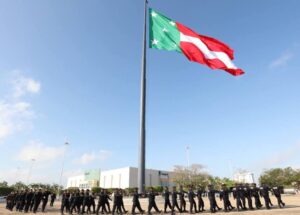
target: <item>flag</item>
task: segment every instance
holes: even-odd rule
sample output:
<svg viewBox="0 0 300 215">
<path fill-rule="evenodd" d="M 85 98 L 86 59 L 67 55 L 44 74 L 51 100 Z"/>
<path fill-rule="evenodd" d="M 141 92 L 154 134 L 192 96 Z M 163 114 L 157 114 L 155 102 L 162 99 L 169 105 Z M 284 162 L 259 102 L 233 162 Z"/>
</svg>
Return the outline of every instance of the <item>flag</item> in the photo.
<svg viewBox="0 0 300 215">
<path fill-rule="evenodd" d="M 191 61 L 206 65 L 212 69 L 221 69 L 235 76 L 244 74 L 244 71 L 236 67 L 232 61 L 234 57 L 233 54 L 234 51 L 227 45 L 221 42 L 216 39 L 206 36 L 200 35 L 187 27 L 166 17 L 150 8 L 149 10 L 150 38 L 149 42 L 150 48 L 173 51 L 178 51 L 176 52 L 182 53 Z"/>
</svg>

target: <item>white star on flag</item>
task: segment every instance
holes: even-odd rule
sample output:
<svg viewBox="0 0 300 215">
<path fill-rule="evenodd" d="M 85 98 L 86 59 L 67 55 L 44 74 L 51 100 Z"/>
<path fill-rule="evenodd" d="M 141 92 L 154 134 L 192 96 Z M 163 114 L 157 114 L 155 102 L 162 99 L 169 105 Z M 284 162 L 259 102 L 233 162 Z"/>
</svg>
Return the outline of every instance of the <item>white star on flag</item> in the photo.
<svg viewBox="0 0 300 215">
<path fill-rule="evenodd" d="M 164 32 L 168 32 L 168 31 L 165 27 L 161 30 Z"/>
<path fill-rule="evenodd" d="M 174 26 L 175 26 L 176 23 L 172 21 L 169 22 L 169 23 Z"/>
<path fill-rule="evenodd" d="M 155 39 L 153 40 L 152 41 L 152 45 L 157 45 L 159 41 Z"/>
<path fill-rule="evenodd" d="M 157 13 L 153 12 L 151 13 L 152 17 L 156 17 L 157 15 Z"/>
</svg>

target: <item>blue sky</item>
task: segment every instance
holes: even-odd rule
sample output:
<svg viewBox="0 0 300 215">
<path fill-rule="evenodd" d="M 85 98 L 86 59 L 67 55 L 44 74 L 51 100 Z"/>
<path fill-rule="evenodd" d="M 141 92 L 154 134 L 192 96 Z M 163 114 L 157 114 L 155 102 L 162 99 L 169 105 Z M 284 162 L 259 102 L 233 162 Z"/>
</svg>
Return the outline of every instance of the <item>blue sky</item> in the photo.
<svg viewBox="0 0 300 215">
<path fill-rule="evenodd" d="M 6 180 L 12 183 L 17 180 L 29 181 L 58 182 L 64 153 L 66 158 L 64 178 L 87 169 L 99 168 L 106 169 L 138 165 L 140 76 L 143 15 L 143 1 L 132 0 L 70 1 L 15 1 L 0 1 L 0 166 L 0 180 Z M 222 71 L 210 69 L 202 65 L 189 62 L 184 56 L 177 53 L 147 49 L 148 94 L 147 101 L 147 167 L 170 170 L 175 164 L 187 165 L 185 146 L 190 145 L 190 163 L 203 163 L 211 174 L 230 177 L 231 173 L 239 169 L 245 169 L 255 172 L 256 176 L 265 168 L 292 166 L 299 169 L 300 158 L 299 154 L 300 104 L 299 96 L 300 88 L 300 39 L 299 12 L 300 2 L 296 0 L 283 1 L 275 0 L 255 1 L 177 0 L 150 0 L 150 7 L 202 34 L 214 37 L 230 45 L 235 51 L 235 64 L 247 73 L 240 77 L 234 77 Z M 31 174 L 28 179 L 31 158 L 36 158 Z M 66 149 L 63 144 L 66 140 L 71 143 Z"/>
</svg>

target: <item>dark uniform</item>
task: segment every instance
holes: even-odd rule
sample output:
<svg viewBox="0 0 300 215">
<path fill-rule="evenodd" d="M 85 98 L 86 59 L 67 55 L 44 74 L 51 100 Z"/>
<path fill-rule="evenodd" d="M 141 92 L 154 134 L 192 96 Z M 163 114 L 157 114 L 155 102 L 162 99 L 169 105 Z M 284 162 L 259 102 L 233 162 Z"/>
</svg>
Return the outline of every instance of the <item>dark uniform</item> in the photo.
<svg viewBox="0 0 300 215">
<path fill-rule="evenodd" d="M 209 201 L 210 203 L 210 209 L 211 213 L 215 213 L 216 211 L 216 207 L 219 210 L 221 210 L 217 204 L 215 196 L 216 193 L 218 193 L 218 191 L 214 190 L 211 184 L 210 186 L 209 184 L 208 189 L 208 193 L 207 191 Z"/>
<path fill-rule="evenodd" d="M 42 212 L 44 212 L 49 198 L 50 193 L 51 192 L 47 190 L 43 192 L 42 197 Z"/>
<path fill-rule="evenodd" d="M 89 198 L 89 211 L 91 210 L 90 208 L 92 207 L 93 214 L 94 212 L 95 214 L 95 206 L 96 208 L 95 203 L 95 197 L 94 193 L 92 193 Z"/>
<path fill-rule="evenodd" d="M 286 204 L 282 201 L 281 196 L 281 189 L 278 187 L 273 187 L 272 190 L 273 193 L 277 199 L 278 205 L 280 208 L 284 207 L 285 205 Z"/>
<path fill-rule="evenodd" d="M 24 211 L 27 213 L 29 211 L 31 204 L 31 203 L 33 200 L 33 194 L 34 196 L 33 190 L 31 190 L 27 192 L 25 198 L 25 207 Z"/>
<path fill-rule="evenodd" d="M 75 203 L 76 193 L 74 192 L 73 191 L 70 195 L 69 201 L 70 209 L 69 213 L 72 214 L 74 209 L 76 210 L 75 207 Z"/>
<path fill-rule="evenodd" d="M 259 193 L 260 189 L 256 187 L 256 184 L 254 183 L 251 189 L 253 191 L 251 192 L 253 197 L 254 197 L 255 203 L 255 205 L 256 209 L 260 209 L 262 206 L 260 199 Z"/>
<path fill-rule="evenodd" d="M 75 194 L 73 193 L 72 197 L 70 199 L 70 212 L 72 215 L 73 211 L 77 211 L 75 212 L 80 213 L 80 198 L 81 200 L 80 192 L 78 189 Z"/>
<path fill-rule="evenodd" d="M 261 187 L 260 188 L 260 197 L 261 195 L 264 199 L 266 208 L 269 209 L 271 209 L 270 205 L 271 206 L 272 206 L 269 196 L 269 192 L 270 190 L 268 186 L 263 186 Z"/>
<path fill-rule="evenodd" d="M 169 207 L 172 211 L 172 207 L 170 201 L 170 193 L 167 186 L 166 188 L 165 186 L 165 189 L 163 193 L 164 199 L 164 213 L 167 213 L 167 207 Z"/>
<path fill-rule="evenodd" d="M 148 201 L 149 201 L 148 204 L 148 214 L 152 213 L 151 212 L 152 207 L 153 208 L 157 211 L 155 212 L 161 213 L 161 212 L 158 208 L 155 201 L 155 196 L 159 195 L 153 191 L 153 188 L 151 188 L 149 193 L 147 193 Z"/>
<path fill-rule="evenodd" d="M 56 194 L 54 193 L 52 193 L 50 197 L 51 198 L 50 205 L 52 207 L 53 207 L 55 199 L 56 199 Z"/>
<path fill-rule="evenodd" d="M 82 208 L 81 209 L 81 213 L 84 214 L 85 212 L 85 207 L 88 207 L 89 201 L 88 203 L 89 199 L 89 190 L 87 189 L 83 197 Z"/>
<path fill-rule="evenodd" d="M 235 208 L 231 205 L 231 203 L 229 199 L 229 195 L 231 191 L 225 186 L 227 185 L 222 185 L 222 189 L 220 191 L 220 200 L 223 201 L 224 209 L 226 212 L 231 210 Z"/>
<path fill-rule="evenodd" d="M 42 198 L 42 192 L 40 188 L 34 195 L 33 198 L 34 205 L 33 209 L 33 213 L 36 213 L 41 202 Z"/>
<path fill-rule="evenodd" d="M 16 193 L 12 192 L 7 196 L 6 201 L 6 209 L 11 210 L 12 210 L 14 203 L 15 194 Z"/>
<path fill-rule="evenodd" d="M 105 197 L 106 193 L 105 195 L 104 190 L 101 190 L 100 194 L 99 195 L 98 203 L 96 211 L 97 215 L 98 215 L 101 208 L 101 213 L 105 212 L 106 214 L 107 212 L 107 211 L 105 207 Z"/>
<path fill-rule="evenodd" d="M 105 203 L 106 207 L 107 205 L 108 213 L 111 213 L 110 205 L 109 201 L 111 201 L 111 199 L 107 191 L 108 190 L 104 190 L 105 198 L 104 197 Z"/>
<path fill-rule="evenodd" d="M 188 193 L 188 197 L 190 205 L 190 209 L 189 212 L 192 213 L 193 213 L 193 209 L 195 210 L 195 214 L 196 212 L 197 214 L 196 203 L 194 199 L 196 195 L 192 188 L 191 187 Z"/>
<path fill-rule="evenodd" d="M 70 211 L 70 201 L 69 203 L 70 193 L 67 191 L 65 191 L 62 196 L 61 207 L 61 214 L 65 214 L 64 213 L 65 208 L 67 213 L 68 212 Z"/>
<path fill-rule="evenodd" d="M 204 193 L 203 189 L 202 189 L 199 187 L 196 194 L 197 195 L 198 203 L 198 212 L 200 212 L 205 211 L 204 206 L 204 202 L 202 198 L 203 193 Z"/>
<path fill-rule="evenodd" d="M 112 214 L 115 214 L 116 210 L 118 214 L 121 213 L 122 213 L 122 207 L 121 209 L 122 204 L 121 199 L 121 193 L 120 195 L 119 190 L 117 190 L 114 192 L 114 196 L 113 205 Z"/>
<path fill-rule="evenodd" d="M 249 186 L 249 184 L 246 184 L 245 189 L 244 187 L 245 192 L 245 196 L 248 202 L 248 208 L 251 210 L 255 209 L 253 208 L 252 199 L 252 190 Z"/>
<path fill-rule="evenodd" d="M 173 187 L 173 190 L 171 194 L 172 200 L 172 213 L 176 212 L 175 211 L 175 207 L 177 207 L 178 210 L 181 214 L 181 209 L 179 208 L 177 200 L 178 192 L 176 191 L 176 187 Z"/>
<path fill-rule="evenodd" d="M 123 198 L 123 190 L 121 189 L 119 189 L 120 197 L 121 204 L 121 208 L 124 213 L 125 213 L 129 212 L 125 209 Z"/>
<path fill-rule="evenodd" d="M 133 198 L 132 203 L 133 201 L 131 213 L 134 214 L 135 214 L 135 210 L 136 208 L 138 209 L 140 213 L 144 213 L 144 211 L 141 207 L 139 199 L 139 197 L 142 195 L 138 193 L 138 189 L 135 189 L 135 192 L 133 194 Z"/>
<path fill-rule="evenodd" d="M 233 189 L 233 196 L 235 200 L 236 198 L 236 206 L 238 211 L 243 210 L 245 209 L 244 205 L 242 201 L 242 199 L 244 195 L 244 190 L 240 185 L 236 185 Z"/>
<path fill-rule="evenodd" d="M 186 207 L 186 202 L 184 197 L 187 192 L 183 190 L 182 186 L 180 186 L 180 189 L 178 193 L 180 202 L 180 208 L 181 212 L 187 212 Z"/>
</svg>

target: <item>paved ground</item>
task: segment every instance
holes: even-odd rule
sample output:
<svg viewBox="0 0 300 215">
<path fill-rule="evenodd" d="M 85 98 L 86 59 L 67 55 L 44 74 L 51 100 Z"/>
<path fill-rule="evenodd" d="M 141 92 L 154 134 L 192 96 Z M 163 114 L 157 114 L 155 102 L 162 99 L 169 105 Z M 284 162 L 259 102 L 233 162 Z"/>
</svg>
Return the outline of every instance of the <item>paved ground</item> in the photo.
<svg viewBox="0 0 300 215">
<path fill-rule="evenodd" d="M 277 205 L 272 208 L 272 210 L 266 210 L 264 209 L 252 211 L 240 212 L 234 211 L 226 214 L 231 215 L 232 214 L 238 215 L 242 214 L 249 215 L 251 214 L 256 215 L 300 215 L 300 194 L 296 195 L 283 195 L 283 200 L 286 204 L 286 207 L 283 209 L 278 209 Z M 47 207 L 47 212 L 45 213 L 38 212 L 37 214 L 41 214 L 54 215 L 60 214 L 59 208 L 61 204 L 57 201 L 54 208 L 51 208 Z M 11 212 L 6 210 L 5 208 L 5 204 L 4 203 L 0 203 L 0 215 L 13 215 L 22 214 L 24 213 L 16 212 Z M 124 202 L 126 209 L 130 211 L 131 205 L 131 199 L 124 199 Z M 157 204 L 160 209 L 164 208 L 163 207 L 163 199 L 161 198 L 157 198 Z M 147 199 L 141 199 L 142 208 L 145 209 L 147 208 Z M 208 205 L 208 199 L 204 198 L 206 209 L 207 209 Z M 275 205 L 276 201 L 272 196 L 272 203 Z M 222 203 L 218 201 L 218 205 L 222 207 Z M 219 212 L 216 214 L 225 214 L 224 212 Z M 207 211 L 203 214 L 211 214 Z M 230 201 L 235 205 L 233 200 Z M 189 205 L 187 202 L 187 207 L 188 209 Z M 27 213 L 30 214 L 32 213 Z"/>
</svg>

